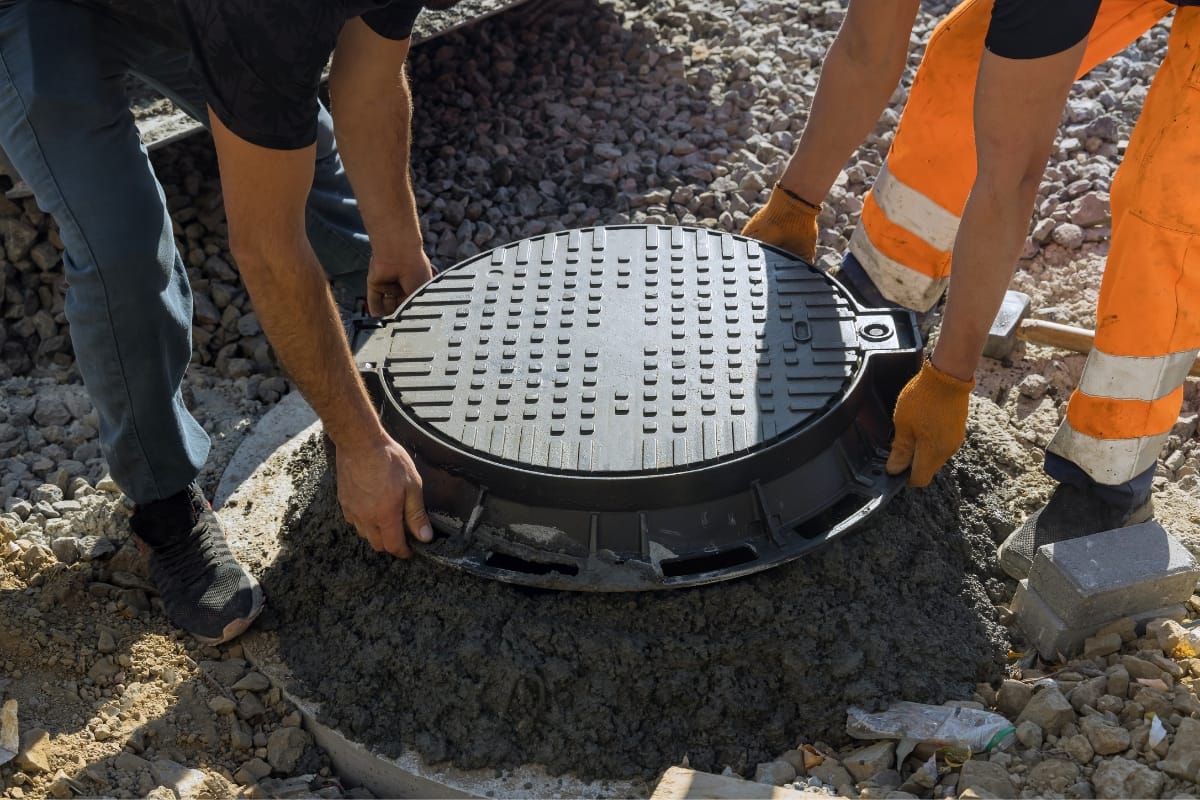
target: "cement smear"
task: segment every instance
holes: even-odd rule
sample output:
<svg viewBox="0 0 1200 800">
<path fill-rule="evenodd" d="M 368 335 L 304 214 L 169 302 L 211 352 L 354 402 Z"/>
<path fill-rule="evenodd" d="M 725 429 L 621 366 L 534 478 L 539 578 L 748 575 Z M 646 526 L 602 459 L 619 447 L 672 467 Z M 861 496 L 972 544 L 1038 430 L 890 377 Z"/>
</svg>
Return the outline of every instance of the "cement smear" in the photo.
<svg viewBox="0 0 1200 800">
<path fill-rule="evenodd" d="M 842 742 L 846 705 L 874 707 L 898 699 L 933 702 L 970 696 L 976 682 L 998 678 L 1008 643 L 993 606 L 1011 592 L 995 562 L 994 547 L 1012 526 L 1001 509 L 1012 447 L 994 405 L 976 402 L 972 436 L 963 451 L 928 490 L 902 492 L 876 523 L 809 558 L 741 580 L 693 589 L 635 594 L 588 595 L 522 589 L 440 568 L 425 558 L 404 562 L 373 553 L 342 520 L 320 442 L 303 449 L 293 467 L 304 476 L 279 556 L 261 575 L 270 600 L 264 622 L 280 638 L 280 655 L 307 697 L 320 703 L 324 722 L 389 756 L 412 745 L 428 760 L 471 769 L 541 764 L 554 774 L 571 772 L 582 778 L 651 779 L 686 756 L 697 769 L 745 771 L 806 739 Z"/>
</svg>

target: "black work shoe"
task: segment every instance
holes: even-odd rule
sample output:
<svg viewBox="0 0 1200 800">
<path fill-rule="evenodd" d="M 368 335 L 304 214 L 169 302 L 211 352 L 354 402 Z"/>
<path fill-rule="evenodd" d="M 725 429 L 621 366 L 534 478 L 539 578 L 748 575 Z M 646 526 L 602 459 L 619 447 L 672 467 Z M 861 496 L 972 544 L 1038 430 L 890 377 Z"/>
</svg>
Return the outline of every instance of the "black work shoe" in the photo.
<svg viewBox="0 0 1200 800">
<path fill-rule="evenodd" d="M 892 308 L 898 305 L 884 297 L 855 256 L 848 250 L 843 256 L 841 264 L 833 274 L 860 304 L 868 308 Z"/>
<path fill-rule="evenodd" d="M 847 251 L 844 255 L 840 266 L 832 273 L 859 303 L 866 308 L 896 308 L 901 306 L 883 296 L 878 288 L 857 259 L 851 252 Z M 923 338 L 927 338 L 935 320 L 935 311 L 931 309 L 926 311 L 913 311 L 919 332 Z"/>
<path fill-rule="evenodd" d="M 1020 580 L 1028 576 L 1034 557 L 1041 546 L 1145 522 L 1153 516 L 1152 503 L 1150 499 L 1130 512 L 1121 511 L 1108 504 L 1094 492 L 1061 483 L 1055 490 L 1047 504 L 1027 518 L 1022 526 L 1011 534 L 998 548 L 998 555 L 1001 566 L 1011 577 Z"/>
<path fill-rule="evenodd" d="M 260 585 L 235 559 L 229 549 L 219 520 L 197 484 L 193 483 L 183 491 L 169 498 L 136 507 L 131 522 L 132 531 L 151 549 L 150 570 L 168 616 L 173 623 L 206 644 L 218 644 L 239 636 L 263 610 L 264 598 Z"/>
</svg>

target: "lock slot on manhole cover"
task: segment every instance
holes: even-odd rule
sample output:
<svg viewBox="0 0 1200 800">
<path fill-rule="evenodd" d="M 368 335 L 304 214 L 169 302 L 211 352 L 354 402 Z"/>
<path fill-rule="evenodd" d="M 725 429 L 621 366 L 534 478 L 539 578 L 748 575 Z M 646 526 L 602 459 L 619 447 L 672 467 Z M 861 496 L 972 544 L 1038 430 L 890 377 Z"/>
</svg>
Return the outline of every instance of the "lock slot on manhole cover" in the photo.
<svg viewBox="0 0 1200 800">
<path fill-rule="evenodd" d="M 422 552 L 446 563 L 503 581 L 550 588 L 609 591 L 696 585 L 746 574 L 797 558 L 860 523 L 880 508 L 901 484 L 883 472 L 896 396 L 920 365 L 920 339 L 909 311 L 861 309 L 834 280 L 793 256 L 739 236 L 684 227 L 620 226 L 567 231 L 527 239 L 481 254 L 438 274 L 356 348 L 359 365 L 390 433 L 415 454 L 439 538 Z"/>
</svg>

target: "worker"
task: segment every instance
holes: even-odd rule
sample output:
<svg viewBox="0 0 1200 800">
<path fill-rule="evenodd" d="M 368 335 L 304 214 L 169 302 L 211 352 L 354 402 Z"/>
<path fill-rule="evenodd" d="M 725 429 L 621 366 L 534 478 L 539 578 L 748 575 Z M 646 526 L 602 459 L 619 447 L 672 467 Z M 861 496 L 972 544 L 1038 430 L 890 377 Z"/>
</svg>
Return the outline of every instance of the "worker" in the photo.
<svg viewBox="0 0 1200 800">
<path fill-rule="evenodd" d="M 206 121 L 202 89 L 190 70 L 191 56 L 173 4 L 151 0 L 0 0 L 0 144 L 32 191 L 39 206 L 53 216 L 65 247 L 64 268 L 68 286 L 65 307 L 77 364 L 100 420 L 100 443 L 114 481 L 135 504 L 130 526 L 150 551 L 150 571 L 169 619 L 204 643 L 226 642 L 244 630 L 264 606 L 262 589 L 230 553 L 222 527 L 196 480 L 211 449 L 209 438 L 185 405 L 180 388 L 192 351 L 192 297 L 187 272 L 176 246 L 164 195 L 135 126 L 125 88 L 126 74 L 141 76 L 201 123 Z M 308 178 L 299 205 L 326 271 L 351 283 L 363 281 L 371 250 L 334 143 L 329 113 L 312 106 L 314 147 L 307 151 Z"/>
<path fill-rule="evenodd" d="M 218 159 L 231 247 L 263 328 L 278 357 L 320 418 L 334 446 L 338 498 L 346 520 L 375 548 L 404 558 L 412 554 L 408 537 L 431 542 L 433 532 L 422 498 L 422 481 L 408 452 L 387 433 L 368 395 L 339 324 L 337 313 L 305 230 L 304 199 L 313 174 L 314 150 L 318 142 L 318 84 L 332 53 L 328 85 L 340 152 L 360 207 L 372 249 L 367 281 L 367 306 L 374 315 L 386 315 L 433 275 L 425 252 L 409 170 L 411 99 L 405 68 L 413 23 L 421 7 L 445 8 L 455 2 L 414 2 L 410 0 L 330 0 L 316 4 L 289 0 L 181 0 L 180 8 L 204 86 Z"/>
<path fill-rule="evenodd" d="M 1048 501 L 999 547 L 1000 564 L 1012 577 L 1025 577 L 1039 546 L 1140 522 L 1152 516 L 1151 487 L 1157 456 L 1181 409 L 1183 381 L 1200 345 L 1200 209 L 1193 193 L 1179 190 L 1200 181 L 1200 14 L 1195 1 L 1171 4 L 1162 0 L 1072 0 L 1050 4 L 1024 0 L 967 0 L 938 25 L 931 37 L 886 162 L 868 196 L 842 268 L 852 278 L 863 278 L 885 301 L 921 312 L 932 308 L 950 283 L 938 344 L 919 373 L 901 393 L 895 413 L 895 439 L 887 470 L 894 475 L 910 469 L 909 484 L 923 487 L 962 444 L 974 371 L 1019 255 L 1040 181 L 1071 81 L 1126 46 L 1174 9 L 1167 56 L 1154 80 L 1112 188 L 1113 236 L 1097 309 L 1095 346 L 1044 461 L 1046 473 L 1059 482 Z M 784 242 L 783 230 L 811 230 L 806 215 L 763 209 L 746 230 L 771 242 Z M 808 167 L 793 161 L 788 170 L 802 175 Z M 783 205 L 774 193 L 767 207 Z"/>
</svg>

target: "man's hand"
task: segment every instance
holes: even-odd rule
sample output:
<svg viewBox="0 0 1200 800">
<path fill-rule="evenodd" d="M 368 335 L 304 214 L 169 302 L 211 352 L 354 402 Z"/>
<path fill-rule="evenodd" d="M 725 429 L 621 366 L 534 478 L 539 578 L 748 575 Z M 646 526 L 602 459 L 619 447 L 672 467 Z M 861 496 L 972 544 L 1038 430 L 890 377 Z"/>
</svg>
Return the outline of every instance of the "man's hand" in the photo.
<svg viewBox="0 0 1200 800">
<path fill-rule="evenodd" d="M 368 273 L 368 309 L 371 314 L 379 317 L 389 315 L 411 294 L 433 276 L 431 263 L 423 251 L 419 250 L 408 260 L 385 261 L 378 257 L 372 257 Z"/>
<path fill-rule="evenodd" d="M 336 451 L 338 497 L 344 516 L 376 552 L 386 552 L 401 558 L 409 558 L 412 554 L 405 531 L 426 543 L 432 541 L 433 531 L 422 498 L 422 480 L 406 450 L 384 433 L 369 444 L 355 448 L 338 447 Z"/>
<path fill-rule="evenodd" d="M 927 360 L 918 375 L 907 384 L 899 396 L 894 416 L 895 437 L 886 468 L 888 474 L 897 475 L 912 466 L 908 484 L 917 487 L 927 486 L 935 474 L 963 443 L 965 436 L 969 397 L 975 383 L 974 379 L 962 381 L 941 371 Z"/>
<path fill-rule="evenodd" d="M 757 212 L 744 227 L 741 235 L 773 245 L 799 256 L 809 262 L 814 263 L 818 231 L 816 218 L 822 207 L 815 205 L 784 188 L 780 184 L 776 184 L 766 205 Z"/>
</svg>

